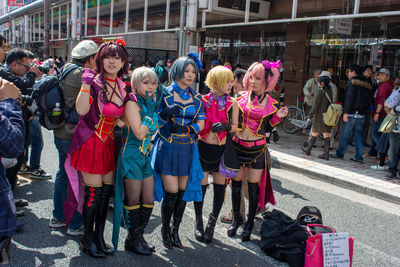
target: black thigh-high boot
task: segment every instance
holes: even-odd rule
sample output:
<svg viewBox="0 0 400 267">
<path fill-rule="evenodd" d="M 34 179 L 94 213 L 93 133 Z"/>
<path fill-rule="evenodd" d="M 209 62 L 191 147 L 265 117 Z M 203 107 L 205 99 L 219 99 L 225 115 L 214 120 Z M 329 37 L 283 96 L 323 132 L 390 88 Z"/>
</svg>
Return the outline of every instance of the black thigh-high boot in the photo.
<svg viewBox="0 0 400 267">
<path fill-rule="evenodd" d="M 241 217 L 240 212 L 241 195 L 242 181 L 240 180 L 236 180 L 232 179 L 231 182 L 232 182 L 232 186 L 231 190 L 232 190 L 231 194 L 232 202 L 233 220 L 227 232 L 228 236 L 235 236 L 238 228 L 239 228 L 242 223 L 243 218 Z"/>
<path fill-rule="evenodd" d="M 214 184 L 213 187 L 214 193 L 213 206 L 212 213 L 210 213 L 208 223 L 205 231 L 204 238 L 204 242 L 207 243 L 211 243 L 213 238 L 215 225 L 217 220 L 224 201 L 226 185 Z"/>
<path fill-rule="evenodd" d="M 104 238 L 104 231 L 108 212 L 109 206 L 109 200 L 112 194 L 114 189 L 114 185 L 112 184 L 103 184 L 103 188 L 100 196 L 100 200 L 97 213 L 96 220 L 94 236 L 95 236 L 95 242 L 99 250 L 106 254 L 113 255 L 114 253 L 113 249 L 108 245 L 105 243 Z"/>
<path fill-rule="evenodd" d="M 82 218 L 83 216 L 84 235 L 80 242 L 81 246 L 81 250 L 88 253 L 91 257 L 105 257 L 105 255 L 101 250 L 100 252 L 94 241 L 95 238 L 93 229 L 97 211 L 98 209 L 98 204 L 100 200 L 100 195 L 102 190 L 101 186 L 97 187 L 87 186 L 86 184 L 85 189 L 85 202 L 83 207 Z"/>
<path fill-rule="evenodd" d="M 202 212 L 204 200 L 204 199 L 208 186 L 209 185 L 202 185 L 202 190 L 203 196 L 202 201 L 198 202 L 194 202 L 194 204 L 196 219 L 195 236 L 196 240 L 201 241 L 203 241 L 204 237 L 203 215 Z"/>
<path fill-rule="evenodd" d="M 183 200 L 184 190 L 179 190 L 178 193 L 177 199 L 173 216 L 172 233 L 172 244 L 178 248 L 182 248 L 183 247 L 179 237 L 179 227 L 182 220 L 182 219 L 186 205 L 186 201 Z"/>
<path fill-rule="evenodd" d="M 257 211 L 258 200 L 259 194 L 259 185 L 258 183 L 254 183 L 248 182 L 249 202 L 249 207 L 248 218 L 244 228 L 241 234 L 241 239 L 243 242 L 251 240 L 250 239 L 251 233 L 254 225 L 254 221 Z"/>
<path fill-rule="evenodd" d="M 178 193 L 174 193 L 166 192 L 162 203 L 161 211 L 162 221 L 162 226 L 161 231 L 162 235 L 163 243 L 166 248 L 171 248 L 173 244 L 172 245 L 171 234 L 170 223 L 172 215 L 174 212 L 176 202 Z"/>
<path fill-rule="evenodd" d="M 151 249 L 145 245 L 141 238 L 141 232 L 140 209 L 140 204 L 135 206 L 124 206 L 125 219 L 128 229 L 129 233 L 127 238 L 125 241 L 125 250 L 128 251 L 133 252 L 137 254 L 144 255 L 151 255 Z"/>
<path fill-rule="evenodd" d="M 144 230 L 146 227 L 148 223 L 151 216 L 153 210 L 154 204 L 142 204 L 140 208 L 140 229 L 141 227 L 140 237 L 143 243 L 153 252 L 155 251 L 155 247 L 152 245 L 147 243 L 147 242 L 144 238 L 143 233 L 144 235 Z"/>
</svg>

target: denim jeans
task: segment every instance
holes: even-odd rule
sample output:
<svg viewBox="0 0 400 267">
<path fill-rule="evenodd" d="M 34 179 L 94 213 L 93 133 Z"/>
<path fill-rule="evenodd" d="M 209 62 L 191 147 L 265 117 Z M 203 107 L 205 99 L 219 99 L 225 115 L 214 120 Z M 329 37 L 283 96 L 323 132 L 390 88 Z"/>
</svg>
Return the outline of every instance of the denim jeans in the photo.
<svg viewBox="0 0 400 267">
<path fill-rule="evenodd" d="M 397 167 L 400 159 L 400 135 L 399 133 L 391 132 L 389 136 L 389 142 L 390 144 L 388 154 L 388 171 L 393 174 L 396 174 L 398 169 Z"/>
<path fill-rule="evenodd" d="M 39 168 L 40 166 L 41 153 L 43 148 L 43 138 L 42 133 L 41 126 L 39 122 L 39 117 L 35 116 L 36 117 L 29 121 L 30 133 L 30 142 L 31 148 L 30 163 L 29 165 L 31 170 L 35 170 Z"/>
<path fill-rule="evenodd" d="M 336 154 L 338 157 L 343 158 L 348 146 L 351 135 L 353 133 L 354 140 L 356 151 L 355 159 L 362 161 L 363 159 L 363 152 L 364 148 L 363 143 L 363 137 L 362 135 L 363 125 L 365 121 L 365 117 L 363 118 L 355 118 L 348 116 L 348 122 L 343 122 L 341 136 L 338 148 Z"/>
<path fill-rule="evenodd" d="M 372 156 L 376 156 L 377 153 L 376 146 L 379 140 L 379 138 L 381 134 L 379 131 L 379 128 L 383 120 L 384 119 L 379 119 L 378 122 L 375 122 L 372 117 L 371 121 L 370 130 L 370 140 L 371 138 L 370 151 L 367 153 L 370 154 Z"/>
<path fill-rule="evenodd" d="M 54 185 L 54 191 L 53 202 L 54 206 L 53 213 L 53 217 L 60 221 L 64 221 L 64 203 L 66 199 L 68 191 L 69 183 L 68 177 L 65 170 L 64 165 L 71 142 L 71 140 L 63 139 L 54 136 L 54 142 L 59 154 L 59 168 L 56 174 Z M 78 212 L 76 210 L 69 224 L 69 228 L 74 229 L 79 228 L 82 224 L 82 215 Z"/>
</svg>

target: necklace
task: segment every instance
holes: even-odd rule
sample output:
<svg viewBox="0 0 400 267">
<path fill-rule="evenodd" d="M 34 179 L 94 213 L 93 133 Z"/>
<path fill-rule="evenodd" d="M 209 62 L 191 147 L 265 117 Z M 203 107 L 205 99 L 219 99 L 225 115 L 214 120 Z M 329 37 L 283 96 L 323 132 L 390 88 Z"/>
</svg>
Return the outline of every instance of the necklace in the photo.
<svg viewBox="0 0 400 267">
<path fill-rule="evenodd" d="M 107 77 L 105 77 L 106 81 L 112 82 L 116 82 L 117 79 L 115 78 L 116 79 L 111 79 Z"/>
</svg>

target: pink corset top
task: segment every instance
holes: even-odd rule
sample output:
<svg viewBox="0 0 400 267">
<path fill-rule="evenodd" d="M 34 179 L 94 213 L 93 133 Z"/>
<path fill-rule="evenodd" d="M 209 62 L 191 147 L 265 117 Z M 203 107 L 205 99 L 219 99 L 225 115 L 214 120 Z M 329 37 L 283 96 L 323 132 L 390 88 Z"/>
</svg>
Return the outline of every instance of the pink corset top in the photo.
<svg viewBox="0 0 400 267">
<path fill-rule="evenodd" d="M 203 130 L 199 132 L 200 137 L 205 141 L 207 137 L 210 132 L 214 123 L 222 122 L 220 123 L 228 123 L 228 111 L 232 105 L 232 100 L 228 99 L 224 108 L 220 108 L 216 99 L 212 103 L 208 103 L 210 98 L 210 94 L 203 97 L 203 103 L 206 116 L 205 124 Z M 223 132 L 216 133 L 219 143 L 221 143 L 223 139 L 227 136 L 227 131 L 221 131 Z"/>
<path fill-rule="evenodd" d="M 273 126 L 279 123 L 281 120 L 276 114 L 277 109 L 274 104 L 278 103 L 274 99 L 269 96 L 267 102 L 264 107 L 255 101 L 250 103 L 248 102 L 249 92 L 241 92 L 241 96 L 237 98 L 238 103 L 241 110 L 243 114 L 243 120 L 242 129 L 247 128 L 255 135 L 265 136 L 259 133 L 260 128 L 263 123 L 264 118 L 269 116 L 272 114 L 274 115 L 270 118 L 270 123 Z"/>
</svg>

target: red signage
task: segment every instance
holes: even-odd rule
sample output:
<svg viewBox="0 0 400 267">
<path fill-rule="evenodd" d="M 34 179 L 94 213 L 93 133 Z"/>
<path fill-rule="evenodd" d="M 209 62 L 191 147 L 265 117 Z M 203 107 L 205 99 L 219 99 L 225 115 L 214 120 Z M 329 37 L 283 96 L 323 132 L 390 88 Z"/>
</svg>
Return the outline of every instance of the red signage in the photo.
<svg viewBox="0 0 400 267">
<path fill-rule="evenodd" d="M 110 20 L 106 19 L 100 19 L 100 24 L 101 26 L 110 27 Z M 87 25 L 91 25 L 95 26 L 97 23 L 97 19 L 95 18 L 88 18 L 87 21 Z M 115 20 L 113 20 L 113 27 L 118 27 L 119 25 L 119 21 Z"/>
</svg>

